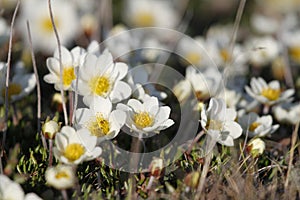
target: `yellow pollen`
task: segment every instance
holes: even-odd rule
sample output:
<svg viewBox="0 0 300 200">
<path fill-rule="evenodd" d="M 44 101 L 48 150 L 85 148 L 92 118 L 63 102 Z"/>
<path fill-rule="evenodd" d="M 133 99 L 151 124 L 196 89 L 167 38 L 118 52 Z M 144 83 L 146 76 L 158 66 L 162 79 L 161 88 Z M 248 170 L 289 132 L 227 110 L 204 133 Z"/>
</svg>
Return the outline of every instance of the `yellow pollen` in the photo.
<svg viewBox="0 0 300 200">
<path fill-rule="evenodd" d="M 196 64 L 200 62 L 201 60 L 201 55 L 199 53 L 195 52 L 189 52 L 185 57 L 188 62 L 192 64 Z"/>
<path fill-rule="evenodd" d="M 249 127 L 249 131 L 253 132 L 260 124 L 261 126 L 261 124 L 257 122 L 253 122 Z"/>
<path fill-rule="evenodd" d="M 76 79 L 76 74 L 75 76 L 74 68 L 72 67 L 64 67 L 63 72 L 62 79 L 63 77 L 63 85 L 66 86 L 70 86 L 72 82 L 72 81 Z"/>
<path fill-rule="evenodd" d="M 69 176 L 66 172 L 62 171 L 61 171 L 57 173 L 56 172 L 55 178 L 58 179 L 65 178 L 69 178 Z"/>
<path fill-rule="evenodd" d="M 208 120 L 206 125 L 206 129 L 217 130 L 222 130 L 223 126 L 223 123 L 221 121 L 215 120 L 209 119 L 211 120 Z"/>
<path fill-rule="evenodd" d="M 96 117 L 97 118 L 90 123 L 89 122 L 88 129 L 90 130 L 91 134 L 97 137 L 101 137 L 108 134 L 110 130 L 110 126 L 109 121 L 104 118 L 103 117 L 101 114 L 97 114 Z"/>
<path fill-rule="evenodd" d="M 64 155 L 70 162 L 73 162 L 80 158 L 85 152 L 85 149 L 84 148 L 81 144 L 75 143 L 71 144 L 70 144 L 65 148 Z"/>
<path fill-rule="evenodd" d="M 155 20 L 153 15 L 151 13 L 147 12 L 140 12 L 142 13 L 138 13 L 134 20 L 134 24 L 139 27 L 145 27 L 154 26 L 154 24 Z"/>
<path fill-rule="evenodd" d="M 54 30 L 52 24 L 51 18 L 47 16 L 48 17 L 44 17 L 41 21 L 41 26 L 42 30 L 46 33 L 53 33 Z M 57 19 L 54 19 L 55 25 L 57 27 L 59 27 L 59 24 Z"/>
<path fill-rule="evenodd" d="M 227 49 L 222 49 L 220 52 L 220 54 L 224 62 L 226 62 L 230 60 L 230 55 Z"/>
<path fill-rule="evenodd" d="M 13 95 L 17 95 L 21 93 L 22 89 L 21 85 L 20 85 L 16 83 L 10 83 L 8 89 L 8 99 L 10 100 Z M 2 96 L 5 97 L 5 88 L 3 88 L 2 91 Z"/>
<path fill-rule="evenodd" d="M 110 89 L 111 85 L 110 81 L 107 77 L 103 76 L 98 76 L 100 77 L 95 77 L 90 80 L 89 85 L 93 93 L 98 95 L 101 96 L 105 96 L 105 95 Z"/>
<path fill-rule="evenodd" d="M 267 89 L 263 89 L 261 93 L 261 95 L 265 97 L 271 101 L 277 100 L 280 96 L 281 92 L 279 89 L 265 88 Z"/>
<path fill-rule="evenodd" d="M 142 129 L 143 128 L 148 127 L 152 125 L 154 121 L 153 117 L 147 112 L 139 112 L 141 113 L 136 113 L 134 116 L 134 122 L 137 127 Z"/>
<path fill-rule="evenodd" d="M 295 47 L 290 47 L 288 51 L 289 51 L 289 53 L 292 59 L 297 62 L 300 62 L 300 46 L 293 46 Z"/>
</svg>

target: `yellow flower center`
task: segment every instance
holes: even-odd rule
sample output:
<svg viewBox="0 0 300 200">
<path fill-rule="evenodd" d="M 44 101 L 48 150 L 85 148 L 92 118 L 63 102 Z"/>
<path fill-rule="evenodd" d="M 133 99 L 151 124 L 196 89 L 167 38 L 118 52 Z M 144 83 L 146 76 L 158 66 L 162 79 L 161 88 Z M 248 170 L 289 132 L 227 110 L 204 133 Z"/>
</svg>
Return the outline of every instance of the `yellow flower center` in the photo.
<svg viewBox="0 0 300 200">
<path fill-rule="evenodd" d="M 98 95 L 101 96 L 105 96 L 106 93 L 110 90 L 111 86 L 110 80 L 107 77 L 103 76 L 98 76 L 100 77 L 95 77 L 90 80 L 89 85 L 93 93 Z"/>
<path fill-rule="evenodd" d="M 138 13 L 134 20 L 134 24 L 139 27 L 145 27 L 154 26 L 155 19 L 153 15 L 149 12 L 142 12 Z"/>
<path fill-rule="evenodd" d="M 201 55 L 197 52 L 189 52 L 185 57 L 188 62 L 192 64 L 196 64 L 200 62 L 201 60 Z"/>
<path fill-rule="evenodd" d="M 69 176 L 66 172 L 62 171 L 58 172 L 57 172 L 55 176 L 56 179 L 67 178 L 69 178 Z"/>
<path fill-rule="evenodd" d="M 67 145 L 66 149 L 65 147 L 64 156 L 71 162 L 73 162 L 80 158 L 85 152 L 85 151 L 84 147 L 80 144 L 76 143 L 71 144 Z"/>
<path fill-rule="evenodd" d="M 261 95 L 265 97 L 271 101 L 277 100 L 280 96 L 281 92 L 279 89 L 265 88 L 267 89 L 263 89 L 261 93 Z"/>
<path fill-rule="evenodd" d="M 260 124 L 261 126 L 261 123 L 255 122 L 253 122 L 249 127 L 249 131 L 253 132 Z"/>
<path fill-rule="evenodd" d="M 48 17 L 44 17 L 41 21 L 41 27 L 43 31 L 43 32 L 48 33 L 53 33 L 54 29 L 53 28 L 52 22 L 50 17 L 46 16 Z M 55 25 L 57 27 L 59 27 L 59 24 L 58 19 L 54 19 Z"/>
<path fill-rule="evenodd" d="M 297 62 L 300 62 L 300 46 L 295 46 L 290 48 L 289 49 L 289 53 L 292 59 Z"/>
<path fill-rule="evenodd" d="M 139 128 L 143 128 L 148 127 L 152 125 L 154 121 L 153 117 L 147 112 L 139 112 L 141 113 L 136 113 L 134 116 L 134 120 L 133 118 L 135 125 Z"/>
<path fill-rule="evenodd" d="M 13 95 L 17 95 L 21 93 L 22 89 L 21 85 L 16 83 L 10 83 L 8 87 L 8 99 L 10 100 Z M 2 96 L 5 97 L 5 86 L 2 90 Z"/>
<path fill-rule="evenodd" d="M 110 126 L 109 121 L 104 118 L 103 117 L 101 114 L 97 114 L 96 117 L 96 119 L 91 122 L 88 127 L 89 131 L 90 129 L 91 134 L 97 137 L 101 137 L 108 134 L 110 130 Z"/>
<path fill-rule="evenodd" d="M 217 130 L 222 130 L 223 126 L 223 125 L 222 121 L 217 120 L 213 120 L 211 119 L 209 120 L 208 120 L 206 125 L 206 129 Z"/>
<path fill-rule="evenodd" d="M 227 49 L 222 49 L 220 52 L 220 56 L 221 56 L 224 62 L 228 62 L 230 59 L 230 55 Z"/>
<path fill-rule="evenodd" d="M 72 67 L 64 67 L 63 72 L 62 78 L 63 80 L 63 85 L 65 86 L 69 86 L 71 85 L 72 81 L 76 79 L 76 74 L 75 76 L 74 68 Z"/>
</svg>

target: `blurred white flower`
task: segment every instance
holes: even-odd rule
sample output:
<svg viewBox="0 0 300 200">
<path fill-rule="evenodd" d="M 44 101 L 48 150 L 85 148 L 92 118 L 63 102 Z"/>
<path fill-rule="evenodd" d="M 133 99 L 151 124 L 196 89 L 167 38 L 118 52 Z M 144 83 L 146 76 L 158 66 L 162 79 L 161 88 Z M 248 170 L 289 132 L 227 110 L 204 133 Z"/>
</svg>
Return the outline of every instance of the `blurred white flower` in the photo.
<svg viewBox="0 0 300 200">
<path fill-rule="evenodd" d="M 173 91 L 173 92 L 179 102 L 185 102 L 188 98 L 190 95 L 192 91 L 192 86 L 189 80 L 185 79 L 180 81 L 174 86 Z"/>
<path fill-rule="evenodd" d="M 62 75 L 63 90 L 70 90 L 72 81 L 76 79 L 76 71 L 80 64 L 83 63 L 84 56 L 85 54 L 85 50 L 79 47 L 75 47 L 70 51 L 66 48 L 63 46 L 60 47 L 61 53 Z M 60 90 L 61 86 L 60 75 L 59 49 L 57 47 L 54 52 L 54 56 L 46 59 L 48 60 L 46 60 L 48 70 L 51 72 L 43 77 L 46 83 L 54 84 L 55 90 Z"/>
<path fill-rule="evenodd" d="M 288 53 L 292 61 L 298 64 L 300 63 L 300 30 L 298 27 L 298 29 L 291 31 L 286 31 L 283 35 L 283 40 L 288 49 Z"/>
<path fill-rule="evenodd" d="M 108 50 L 106 50 L 98 57 L 92 54 L 87 54 L 85 61 L 83 65 L 79 70 L 78 93 L 83 96 L 83 100 L 86 105 L 89 106 L 92 99 L 96 96 L 100 96 L 104 98 L 108 98 L 114 103 L 118 102 L 127 98 L 131 95 L 131 89 L 129 85 L 123 81 L 120 81 L 127 75 L 128 67 L 125 63 L 118 62 L 116 63 L 113 62 L 113 58 L 111 54 Z M 73 88 L 76 89 L 75 84 L 73 81 Z"/>
<path fill-rule="evenodd" d="M 218 70 L 216 68 L 212 67 L 208 68 L 203 71 L 198 70 L 193 67 L 194 66 L 189 66 L 186 70 L 186 80 L 190 81 L 193 90 L 198 100 L 202 101 L 209 98 L 209 97 L 214 96 L 216 95 L 220 87 L 221 87 L 222 77 Z M 187 90 L 189 89 L 191 88 L 187 88 Z"/>
<path fill-rule="evenodd" d="M 255 78 L 254 76 L 251 80 L 250 84 L 251 88 L 249 86 L 245 86 L 245 89 L 248 94 L 259 102 L 263 104 L 269 105 L 273 105 L 279 103 L 291 101 L 293 99 L 293 95 L 295 91 L 294 89 L 289 89 L 283 92 L 281 90 L 279 81 L 275 80 L 272 81 L 267 84 L 265 80 L 261 77 Z"/>
<path fill-rule="evenodd" d="M 56 158 L 65 164 L 79 164 L 85 161 L 88 161 L 96 158 L 102 153 L 102 149 L 100 147 L 96 147 L 96 137 L 91 135 L 87 129 L 81 129 L 76 131 L 75 129 L 69 126 L 65 126 L 56 134 L 55 141 L 56 146 L 53 148 L 53 152 Z"/>
<path fill-rule="evenodd" d="M 37 195 L 33 193 L 29 193 L 25 195 L 23 190 L 21 186 L 17 183 L 9 179 L 7 176 L 0 174 L 0 199 L 3 200 L 41 200 L 41 198 L 37 196 Z"/>
<path fill-rule="evenodd" d="M 120 110 L 112 110 L 112 104 L 109 99 L 105 99 L 101 97 L 97 96 L 92 99 L 89 109 L 85 108 L 81 108 L 77 109 L 75 114 L 77 123 L 80 128 L 86 128 L 90 131 L 91 135 L 96 136 L 98 143 L 106 139 L 111 139 L 117 136 L 122 126 L 125 124 L 126 116 L 125 112 Z"/>
<path fill-rule="evenodd" d="M 126 105 L 119 103 L 116 108 L 125 111 L 127 115 L 126 122 L 126 126 L 137 133 L 152 133 L 150 132 L 158 133 L 162 130 L 166 129 L 173 125 L 174 121 L 171 119 L 169 117 L 171 111 L 170 107 L 166 106 L 159 106 L 158 98 L 154 97 L 149 97 L 142 103 L 135 99 L 130 99 Z"/>
<path fill-rule="evenodd" d="M 236 111 L 230 108 L 226 108 L 226 104 L 224 99 L 211 98 L 208 108 L 204 105 L 201 112 L 201 125 L 203 129 L 207 132 L 207 134 L 211 136 L 211 138 L 221 144 L 228 146 L 233 146 L 234 144 L 233 140 L 239 137 L 242 133 L 242 129 L 240 125 L 234 121 L 237 115 Z"/>
<path fill-rule="evenodd" d="M 253 13 L 251 16 L 250 21 L 251 25 L 256 32 L 263 34 L 274 34 L 279 29 L 280 25 L 279 21 L 276 18 L 258 13 Z M 268 26 L 265 25 L 268 24 Z"/>
<path fill-rule="evenodd" d="M 33 42 L 34 50 L 39 50 L 45 53 L 51 53 L 57 47 L 57 43 L 54 32 L 50 17 L 48 5 L 48 1 L 32 0 L 27 0 L 22 2 L 20 9 L 20 14 L 17 19 L 16 23 L 16 27 L 18 31 L 23 37 L 24 41 L 28 42 L 28 37 L 26 29 L 26 21 L 28 20 L 30 24 Z M 79 34 L 80 30 L 78 24 L 79 18 L 75 7 L 73 3 L 69 1 L 53 1 L 52 4 L 54 19 L 60 39 L 61 45 L 67 45 Z"/>
<path fill-rule="evenodd" d="M 10 102 L 14 102 L 23 98 L 29 94 L 35 88 L 36 84 L 36 79 L 34 74 L 32 73 L 25 73 L 21 70 L 16 72 L 9 83 L 8 90 L 8 98 Z M 5 90 L 6 68 L 7 68 L 5 63 L 0 63 L 0 73 L 1 71 L 0 80 L 0 104 L 3 104 L 5 100 Z M 21 63 L 18 64 L 22 65 Z M 23 73 L 19 73 L 19 72 L 21 72 Z"/>
<path fill-rule="evenodd" d="M 256 157 L 262 154 L 263 154 L 264 151 L 266 147 L 265 143 L 262 139 L 258 138 L 253 138 L 253 139 L 249 141 L 247 145 L 247 149 L 252 155 L 252 156 Z"/>
<path fill-rule="evenodd" d="M 46 168 L 48 169 L 46 171 L 45 173 L 46 183 L 51 186 L 59 190 L 66 189 L 70 188 L 74 186 L 76 182 L 76 178 L 74 170 L 72 166 L 64 165 L 56 165 L 58 166 Z"/>
<path fill-rule="evenodd" d="M 238 92 L 234 90 L 232 90 L 225 88 L 225 96 L 224 94 L 226 104 L 228 108 L 233 108 L 234 110 L 241 99 L 241 93 Z"/>
<path fill-rule="evenodd" d="M 245 48 L 249 50 L 249 62 L 255 66 L 256 67 L 263 67 L 271 63 L 279 54 L 281 50 L 281 48 L 278 43 L 273 37 L 269 36 L 265 36 L 263 37 L 257 37 L 251 38 L 246 41 Z"/>
<path fill-rule="evenodd" d="M 296 124 L 300 121 L 300 103 L 298 102 L 296 103 L 285 103 L 278 105 L 273 108 L 273 112 L 275 117 L 277 120 L 278 121 L 282 123 L 286 123 L 295 125 Z"/>
<path fill-rule="evenodd" d="M 241 125 L 243 129 L 245 134 L 248 134 L 249 137 L 263 137 L 276 131 L 279 127 L 279 125 L 272 125 L 273 121 L 272 117 L 271 115 L 261 116 L 261 117 L 257 114 L 253 112 L 248 113 L 250 114 L 245 114 L 239 117 L 238 120 L 239 124 Z"/>
<path fill-rule="evenodd" d="M 178 25 L 179 21 L 179 17 L 173 5 L 173 1 L 167 0 L 162 1 L 160 0 L 127 0 L 124 2 L 125 7 L 123 9 L 123 16 L 126 23 L 133 27 L 157 27 L 170 28 L 174 28 Z"/>
<path fill-rule="evenodd" d="M 181 57 L 187 61 L 189 65 L 192 65 L 196 67 L 207 67 L 211 66 L 213 61 L 215 61 L 215 57 L 212 57 L 217 54 L 215 47 L 210 43 L 208 43 L 202 36 L 198 36 L 194 38 L 183 37 L 178 43 L 177 47 L 177 51 Z"/>
</svg>

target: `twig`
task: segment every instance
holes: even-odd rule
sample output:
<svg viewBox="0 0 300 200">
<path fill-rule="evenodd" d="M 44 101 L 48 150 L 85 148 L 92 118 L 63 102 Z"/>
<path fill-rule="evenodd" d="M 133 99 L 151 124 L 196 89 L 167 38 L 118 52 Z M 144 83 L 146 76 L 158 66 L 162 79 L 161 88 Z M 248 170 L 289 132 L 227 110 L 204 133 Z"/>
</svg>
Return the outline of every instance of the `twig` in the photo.
<svg viewBox="0 0 300 200">
<path fill-rule="evenodd" d="M 33 68 L 36 80 L 37 90 L 37 131 L 40 135 L 44 149 L 47 149 L 46 141 L 44 136 L 41 131 L 41 90 L 39 78 L 36 62 L 34 53 L 33 49 L 33 45 L 32 41 L 31 32 L 30 28 L 29 21 L 27 21 L 27 27 L 28 35 L 30 46 L 31 55 L 32 59 Z"/>
<path fill-rule="evenodd" d="M 14 11 L 11 23 L 10 32 L 9 46 L 7 62 L 6 76 L 5 89 L 5 117 L 3 135 L 1 149 L 0 161 L 1 163 L 0 173 L 3 174 L 3 170 L 2 159 L 4 152 L 6 139 L 7 131 L 7 126 L 9 107 L 8 89 L 9 85 L 9 78 L 11 63 L 12 42 L 13 33 L 13 29 L 15 20 L 18 10 L 20 4 L 20 0 L 18 0 L 17 4 Z"/>
<path fill-rule="evenodd" d="M 289 161 L 288 169 L 286 177 L 285 185 L 284 186 L 286 192 L 287 190 L 287 188 L 289 184 L 289 180 L 290 172 L 292 167 L 294 154 L 295 146 L 297 139 L 298 135 L 299 125 L 300 122 L 299 121 L 296 125 L 292 135 L 291 148 L 290 152 Z"/>
<path fill-rule="evenodd" d="M 62 78 L 63 71 L 62 60 L 61 49 L 61 45 L 57 29 L 55 23 L 52 10 L 51 0 L 48 0 L 48 4 L 49 10 L 51 21 L 54 31 L 57 42 L 58 48 L 59 57 L 60 69 L 60 90 L 62 98 L 62 103 L 63 111 L 64 115 L 65 125 L 68 125 L 68 119 L 66 106 L 63 88 L 63 76 Z"/>
<path fill-rule="evenodd" d="M 193 147 L 201 137 L 205 134 L 204 130 L 203 130 L 199 132 L 192 142 L 187 151 L 187 154 L 190 154 L 193 148 Z"/>
</svg>

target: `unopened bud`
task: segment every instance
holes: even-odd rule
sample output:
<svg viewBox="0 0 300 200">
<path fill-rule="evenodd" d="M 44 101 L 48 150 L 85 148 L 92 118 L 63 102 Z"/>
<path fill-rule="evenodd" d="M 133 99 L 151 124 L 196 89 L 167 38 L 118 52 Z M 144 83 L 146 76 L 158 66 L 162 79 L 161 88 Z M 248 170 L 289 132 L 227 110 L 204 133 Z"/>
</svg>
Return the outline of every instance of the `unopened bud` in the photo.
<svg viewBox="0 0 300 200">
<path fill-rule="evenodd" d="M 60 129 L 60 125 L 57 121 L 53 120 L 48 120 L 50 121 L 47 121 L 43 124 L 42 129 L 43 135 L 44 133 L 45 138 L 50 139 L 54 139 L 54 138 L 56 134 L 59 130 Z"/>
<path fill-rule="evenodd" d="M 265 143 L 262 139 L 258 138 L 254 138 L 256 139 L 253 139 L 249 142 L 247 146 L 247 150 L 251 153 L 253 157 L 256 157 L 260 155 L 264 152 L 265 148 Z"/>
<path fill-rule="evenodd" d="M 159 177 L 162 171 L 163 167 L 163 160 L 160 158 L 156 158 L 151 162 L 150 166 L 150 170 L 151 176 L 158 177 Z"/>
</svg>

